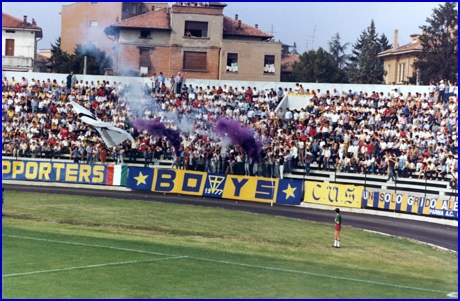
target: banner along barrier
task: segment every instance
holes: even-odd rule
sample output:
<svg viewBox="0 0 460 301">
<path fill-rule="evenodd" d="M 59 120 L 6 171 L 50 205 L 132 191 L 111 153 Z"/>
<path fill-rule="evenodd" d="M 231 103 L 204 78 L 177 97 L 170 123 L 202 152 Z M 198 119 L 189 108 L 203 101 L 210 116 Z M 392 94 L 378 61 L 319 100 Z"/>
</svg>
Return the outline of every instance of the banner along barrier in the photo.
<svg viewBox="0 0 460 301">
<path fill-rule="evenodd" d="M 117 186 L 126 186 L 126 182 L 128 170 L 128 166 L 122 165 L 81 164 L 74 163 L 25 160 L 18 161 L 16 160 L 2 160 L 2 177 L 6 180 L 15 180 L 36 181 L 51 182 L 74 183 L 102 185 Z"/>
<path fill-rule="evenodd" d="M 184 170 L 130 167 L 130 170 L 128 174 L 127 187 L 136 190 L 148 190 L 156 192 L 182 194 L 218 198 L 268 203 L 274 203 L 298 205 L 301 201 L 302 181 L 297 181 L 254 177 L 200 172 Z"/>
<path fill-rule="evenodd" d="M 364 207 L 374 208 L 405 213 L 410 213 L 427 216 L 449 218 L 454 219 L 458 219 L 458 200 L 454 198 L 449 199 L 431 198 L 427 198 L 404 194 L 386 193 L 367 190 L 363 192 L 363 196 L 362 198 Z"/>
<path fill-rule="evenodd" d="M 321 182 L 305 181 L 305 190 L 303 202 L 317 204 L 339 207 L 361 208 L 363 186 L 358 186 L 341 184 L 325 183 Z"/>
<path fill-rule="evenodd" d="M 365 190 L 359 186 L 307 181 L 301 181 L 220 174 L 216 174 L 184 170 L 158 169 L 119 165 L 83 164 L 26 160 L 2 160 L 2 175 L 4 180 L 15 180 L 91 184 L 98 185 L 118 185 L 133 189 L 160 192 L 257 202 L 299 205 L 302 200 L 302 186 L 305 185 L 303 196 L 303 202 L 340 207 L 362 208 L 362 207 L 445 218 L 458 219 L 458 201 L 453 198 L 449 199 L 427 198 L 404 194 L 387 193 Z"/>
</svg>

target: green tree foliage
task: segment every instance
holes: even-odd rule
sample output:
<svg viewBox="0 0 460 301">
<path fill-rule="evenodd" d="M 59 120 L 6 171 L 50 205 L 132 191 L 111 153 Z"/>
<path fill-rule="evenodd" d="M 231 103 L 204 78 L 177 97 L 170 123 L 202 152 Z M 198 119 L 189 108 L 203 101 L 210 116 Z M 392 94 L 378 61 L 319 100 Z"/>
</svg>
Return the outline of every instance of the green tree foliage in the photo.
<svg viewBox="0 0 460 301">
<path fill-rule="evenodd" d="M 318 50 L 311 50 L 299 56 L 300 62 L 295 62 L 293 66 L 293 71 L 288 80 L 294 82 L 310 82 L 333 83 L 345 83 L 345 72 L 338 68 L 331 54 L 327 52 L 320 47 Z"/>
<path fill-rule="evenodd" d="M 61 39 L 60 37 L 56 39 L 55 45 L 51 44 L 51 48 L 52 56 L 47 61 L 52 65 L 50 70 L 54 73 L 68 73 L 73 70 L 73 66 L 75 62 L 75 56 L 71 55 L 66 52 L 62 51 L 61 46 Z"/>
<path fill-rule="evenodd" d="M 69 54 L 61 49 L 61 38 L 59 37 L 54 45 L 51 44 L 52 57 L 48 60 L 52 65 L 51 69 L 53 73 L 68 73 L 72 71 L 77 74 L 83 74 L 84 62 L 84 56 L 87 56 L 87 74 L 98 75 L 103 75 L 106 68 L 112 68 L 112 59 L 106 56 L 105 52 L 100 50 L 92 43 L 85 45 L 77 45 L 73 54 Z"/>
<path fill-rule="evenodd" d="M 392 48 L 392 44 L 390 44 L 386 36 L 382 33 L 380 36 L 380 38 L 378 40 L 379 48 L 380 46 L 379 52 L 382 52 L 391 48 Z"/>
<path fill-rule="evenodd" d="M 379 84 L 383 83 L 384 70 L 383 65 L 383 60 L 377 57 L 378 53 L 392 47 L 383 33 L 379 38 L 376 30 L 374 21 L 372 20 L 370 25 L 365 32 L 364 30 L 361 35 L 353 46 L 352 55 L 350 59 L 350 63 L 347 68 L 347 73 L 350 83 L 371 84 Z"/>
<path fill-rule="evenodd" d="M 346 54 L 345 53 L 346 48 L 348 47 L 349 43 L 341 44 L 340 41 L 340 37 L 339 33 L 336 33 L 328 43 L 329 45 L 329 52 L 332 56 L 338 68 L 343 69 L 346 65 L 350 55 Z"/>
<path fill-rule="evenodd" d="M 99 50 L 93 43 L 89 43 L 85 45 L 78 45 L 75 49 L 75 55 L 77 59 L 74 66 L 76 71 L 73 72 L 82 74 L 84 66 L 84 57 L 87 56 L 87 65 L 86 74 L 99 75 L 103 75 L 106 68 L 112 68 L 112 61 L 111 57 L 107 57 L 104 51 Z"/>
<path fill-rule="evenodd" d="M 414 66 L 420 70 L 421 80 L 422 84 L 429 84 L 430 80 L 434 80 L 449 79 L 454 82 L 458 82 L 458 14 L 457 3 L 453 2 L 448 2 L 434 9 L 431 17 L 426 19 L 427 25 L 421 26 L 422 34 L 419 38 L 424 51 L 418 54 Z"/>
<path fill-rule="evenodd" d="M 362 48 L 367 37 L 367 32 L 365 29 L 361 34 L 357 41 L 352 45 L 353 49 L 352 50 L 352 54 L 349 59 L 351 64 L 353 64 L 357 65 L 359 58 L 360 52 Z"/>
</svg>

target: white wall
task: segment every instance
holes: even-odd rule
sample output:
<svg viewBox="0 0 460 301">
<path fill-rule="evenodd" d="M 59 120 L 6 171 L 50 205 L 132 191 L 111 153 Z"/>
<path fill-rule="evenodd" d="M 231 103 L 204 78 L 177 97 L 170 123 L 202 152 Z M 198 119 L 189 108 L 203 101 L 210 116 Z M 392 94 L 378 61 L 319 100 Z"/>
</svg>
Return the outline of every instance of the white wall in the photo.
<svg viewBox="0 0 460 301">
<path fill-rule="evenodd" d="M 272 88 L 277 91 L 278 87 L 285 88 L 295 88 L 296 83 L 278 82 L 241 81 L 198 80 L 186 78 L 184 83 L 188 86 L 191 83 L 193 87 L 198 86 L 205 88 L 208 86 L 223 86 L 224 85 L 241 88 L 242 86 L 246 87 L 250 86 L 255 87 L 259 90 Z M 320 89 L 323 93 L 328 89 L 331 93 L 335 87 L 339 93 L 350 90 L 357 92 L 363 91 L 369 93 L 373 91 L 386 93 L 391 91 L 391 85 L 372 85 L 350 84 L 311 83 L 299 83 L 306 89 Z M 103 76 L 87 75 L 83 75 L 77 74 L 77 79 L 85 81 L 100 81 L 105 80 L 112 83 L 113 81 L 125 83 L 132 82 L 137 82 L 142 84 L 146 83 L 151 84 L 150 78 L 132 77 Z M 56 79 L 58 83 L 66 79 L 67 74 L 43 73 L 29 72 L 26 77 L 29 81 L 32 78 L 39 80 Z M 409 91 L 414 95 L 415 92 L 423 93 L 428 92 L 429 86 L 398 86 L 400 92 L 406 95 Z M 3 71 L 2 76 L 11 79 L 11 77 L 20 78 L 25 74 L 22 72 Z M 167 78 L 172 75 L 164 74 Z"/>
<path fill-rule="evenodd" d="M 288 107 L 291 111 L 295 109 L 299 110 L 303 108 L 305 109 L 309 101 L 312 97 L 313 96 L 306 96 L 288 95 L 283 98 L 283 99 L 278 105 L 275 111 L 278 111 L 279 108 L 282 108 L 284 112 Z"/>
<path fill-rule="evenodd" d="M 34 52 L 35 54 L 35 32 L 31 31 L 24 31 L 15 29 L 15 33 L 8 33 L 4 30 L 2 30 L 2 56 L 5 56 L 5 49 L 6 39 L 15 39 L 14 45 L 15 47 L 14 52 L 14 56 L 21 56 L 33 58 L 35 57 Z"/>
</svg>

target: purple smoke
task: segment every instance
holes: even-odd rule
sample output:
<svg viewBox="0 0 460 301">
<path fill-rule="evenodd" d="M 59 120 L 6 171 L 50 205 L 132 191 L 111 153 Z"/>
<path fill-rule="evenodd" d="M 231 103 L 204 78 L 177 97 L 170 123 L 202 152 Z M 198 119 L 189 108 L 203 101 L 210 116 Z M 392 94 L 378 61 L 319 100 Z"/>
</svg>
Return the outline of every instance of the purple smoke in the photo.
<svg viewBox="0 0 460 301">
<path fill-rule="evenodd" d="M 174 130 L 165 127 L 165 125 L 161 122 L 156 122 L 138 118 L 133 121 L 133 124 L 136 129 L 141 131 L 146 130 L 151 136 L 156 137 L 161 137 L 165 136 L 169 142 L 174 148 L 175 153 L 178 157 L 180 155 L 179 151 L 181 142 L 182 142 L 182 138 L 179 131 Z"/>
<path fill-rule="evenodd" d="M 261 148 L 261 143 L 255 139 L 252 131 L 248 129 L 241 127 L 239 122 L 234 120 L 224 119 L 219 119 L 215 127 L 216 131 L 219 135 L 224 136 L 227 134 L 227 137 L 230 138 L 231 142 L 240 146 L 244 151 L 250 157 L 255 161 L 259 161 Z"/>
</svg>

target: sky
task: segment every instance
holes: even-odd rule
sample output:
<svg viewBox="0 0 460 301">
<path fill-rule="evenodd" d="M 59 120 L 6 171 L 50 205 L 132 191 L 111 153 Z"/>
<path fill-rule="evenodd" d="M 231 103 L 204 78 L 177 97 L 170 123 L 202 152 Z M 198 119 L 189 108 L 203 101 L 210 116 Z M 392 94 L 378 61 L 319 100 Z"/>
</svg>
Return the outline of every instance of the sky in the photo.
<svg viewBox="0 0 460 301">
<path fill-rule="evenodd" d="M 329 49 L 328 43 L 337 32 L 341 39 L 341 44 L 350 43 L 346 52 L 350 54 L 352 46 L 357 40 L 362 32 L 368 28 L 373 20 L 378 34 L 385 34 L 391 44 L 393 44 L 394 36 L 394 30 L 398 28 L 398 45 L 409 43 L 411 34 L 421 33 L 420 25 L 428 25 L 426 19 L 431 17 L 434 9 L 445 2 L 224 2 L 228 4 L 224 11 L 224 15 L 231 18 L 238 14 L 241 21 L 252 26 L 258 24 L 260 29 L 273 34 L 276 40 L 292 46 L 295 42 L 299 53 L 320 47 L 328 51 Z M 29 22 L 33 17 L 43 31 L 43 39 L 38 42 L 38 49 L 50 49 L 60 35 L 61 19 L 60 13 L 62 5 L 70 4 L 75 2 L 2 2 L 2 11 L 20 19 L 27 14 Z"/>
</svg>

